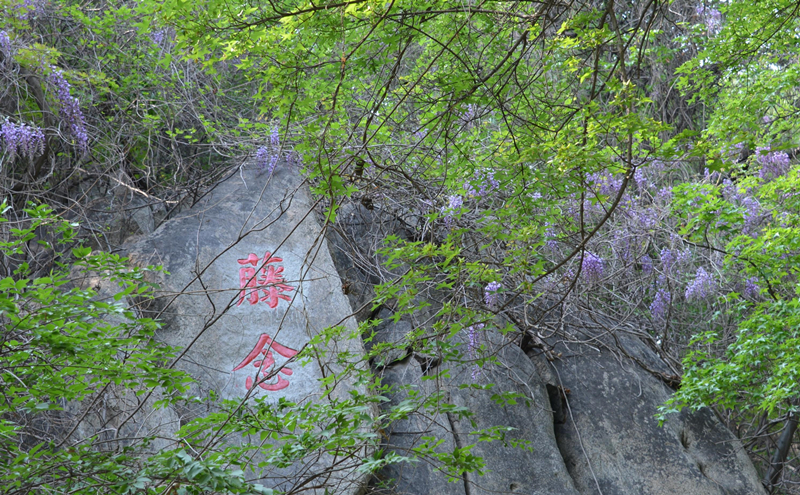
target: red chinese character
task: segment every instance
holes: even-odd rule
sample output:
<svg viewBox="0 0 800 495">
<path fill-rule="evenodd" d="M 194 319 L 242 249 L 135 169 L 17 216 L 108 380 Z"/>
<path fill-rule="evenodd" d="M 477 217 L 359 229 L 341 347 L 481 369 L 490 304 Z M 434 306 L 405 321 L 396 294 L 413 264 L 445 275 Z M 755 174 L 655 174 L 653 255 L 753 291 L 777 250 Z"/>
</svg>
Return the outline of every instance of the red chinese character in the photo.
<svg viewBox="0 0 800 495">
<path fill-rule="evenodd" d="M 235 371 L 240 370 L 252 362 L 254 367 L 258 369 L 257 376 L 260 376 L 257 385 L 263 389 L 270 391 L 274 391 L 281 390 L 289 386 L 290 382 L 277 374 L 277 383 L 264 383 L 272 370 L 275 362 L 272 352 L 273 349 L 282 356 L 288 359 L 294 356 L 299 352 L 273 341 L 271 337 L 267 334 L 262 334 L 259 339 L 256 345 L 244 360 L 232 370 Z M 248 376 L 246 380 L 246 386 L 248 390 L 253 389 L 254 381 L 252 376 Z M 293 373 L 292 370 L 284 366 L 280 368 L 279 372 L 290 377 Z M 264 355 L 263 359 L 256 359 L 260 355 Z"/>
<path fill-rule="evenodd" d="M 256 278 L 256 268 L 261 260 L 254 253 L 250 253 L 247 258 L 238 260 L 239 265 L 253 265 L 251 266 L 244 266 L 239 270 L 240 288 L 241 289 L 237 306 L 241 305 L 246 298 L 251 305 L 257 304 L 259 300 L 267 303 L 270 308 L 276 308 L 280 299 L 291 301 L 290 297 L 282 292 L 292 291 L 294 288 L 284 283 L 283 274 L 284 268 L 280 266 L 273 266 L 272 263 L 283 262 L 282 258 L 272 256 L 270 252 L 266 252 L 261 265 L 260 274 Z M 263 297 L 259 295 L 259 291 L 264 293 Z"/>
</svg>

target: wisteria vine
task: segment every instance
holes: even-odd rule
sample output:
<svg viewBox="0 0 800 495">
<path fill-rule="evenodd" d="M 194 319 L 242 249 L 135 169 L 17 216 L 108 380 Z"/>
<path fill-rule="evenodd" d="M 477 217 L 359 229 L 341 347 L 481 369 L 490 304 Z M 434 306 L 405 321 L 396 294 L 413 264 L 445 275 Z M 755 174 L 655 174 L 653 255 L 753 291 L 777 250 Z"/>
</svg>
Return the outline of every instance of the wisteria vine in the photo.
<svg viewBox="0 0 800 495">
<path fill-rule="evenodd" d="M 77 147 L 83 152 L 88 151 L 88 137 L 84 115 L 81 110 L 79 100 L 71 94 L 71 84 L 63 77 L 63 71 L 55 67 L 50 67 L 47 79 L 49 83 L 55 90 L 56 97 L 59 103 L 59 112 L 61 117 L 69 126 L 71 134 L 75 140 Z"/>
</svg>

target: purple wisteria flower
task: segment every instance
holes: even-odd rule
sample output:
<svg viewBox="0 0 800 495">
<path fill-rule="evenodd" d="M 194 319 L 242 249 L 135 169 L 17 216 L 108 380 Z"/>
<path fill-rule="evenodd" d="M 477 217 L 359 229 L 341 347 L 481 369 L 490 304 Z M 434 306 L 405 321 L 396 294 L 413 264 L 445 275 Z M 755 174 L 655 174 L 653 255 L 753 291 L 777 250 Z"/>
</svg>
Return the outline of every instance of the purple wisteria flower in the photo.
<svg viewBox="0 0 800 495">
<path fill-rule="evenodd" d="M 150 32 L 149 36 L 152 42 L 157 45 L 162 45 L 166 39 L 167 31 L 166 29 L 160 29 Z"/>
<path fill-rule="evenodd" d="M 20 19 L 29 20 L 41 15 L 45 13 L 46 0 L 24 0 L 17 2 L 16 9 Z"/>
<path fill-rule="evenodd" d="M 78 148 L 84 152 L 88 151 L 88 136 L 85 125 L 85 119 L 80 107 L 78 99 L 71 95 L 71 86 L 63 76 L 63 72 L 58 68 L 51 66 L 47 80 L 56 89 L 56 95 L 60 105 L 59 112 L 61 116 L 69 125 L 71 134 L 75 139 Z"/>
<path fill-rule="evenodd" d="M 622 184 L 622 180 L 607 172 L 601 173 L 593 173 L 588 176 L 589 181 L 594 182 L 596 191 L 601 195 L 612 196 L 616 196 L 618 191 Z"/>
<path fill-rule="evenodd" d="M 271 161 L 271 155 L 267 147 L 262 146 L 257 149 L 255 157 L 256 164 L 260 170 L 265 170 L 268 168 Z"/>
<path fill-rule="evenodd" d="M 45 135 L 41 128 L 28 125 L 23 123 L 17 124 L 6 120 L 0 127 L 0 143 L 4 152 L 13 160 L 15 156 L 23 157 L 32 160 L 44 153 L 45 145 Z"/>
<path fill-rule="evenodd" d="M 649 230 L 655 228 L 658 221 L 658 213 L 654 209 L 650 208 L 646 208 L 636 212 L 638 222 L 640 227 L 645 230 Z"/>
<path fill-rule="evenodd" d="M 450 210 L 455 210 L 460 209 L 463 205 L 463 198 L 459 195 L 450 195 L 448 201 L 449 201 L 448 205 Z"/>
<path fill-rule="evenodd" d="M 545 226 L 545 232 L 546 246 L 553 252 L 558 251 L 558 244 L 557 240 L 558 234 L 556 230 L 552 224 L 548 223 Z"/>
<path fill-rule="evenodd" d="M 491 307 L 496 307 L 499 300 L 499 292 L 502 286 L 499 282 L 493 281 L 488 284 L 485 288 L 484 293 L 484 300 L 486 304 Z"/>
<path fill-rule="evenodd" d="M 445 224 L 448 229 L 451 227 L 453 220 L 453 214 L 459 211 L 463 205 L 463 198 L 459 195 L 450 195 L 448 201 L 448 206 L 440 208 L 443 215 L 444 213 L 444 218 Z"/>
<path fill-rule="evenodd" d="M 468 179 L 464 184 L 463 187 L 465 192 L 467 196 L 477 196 L 478 194 L 477 190 L 474 187 Z"/>
<path fill-rule="evenodd" d="M 273 126 L 270 136 L 270 145 L 273 149 L 277 151 L 277 150 L 280 146 L 280 137 L 279 130 L 277 126 Z"/>
<path fill-rule="evenodd" d="M 474 174 L 474 179 L 475 185 L 469 180 L 465 181 L 464 185 L 464 189 L 467 195 L 472 196 L 484 197 L 490 192 L 497 190 L 500 186 L 499 182 L 494 177 L 494 172 L 490 170 L 476 170 Z"/>
<path fill-rule="evenodd" d="M 725 198 L 729 201 L 733 203 L 738 202 L 741 196 L 738 187 L 729 179 L 727 178 L 723 180 L 723 184 L 722 191 Z"/>
<path fill-rule="evenodd" d="M 478 106 L 475 104 L 469 103 L 471 104 L 467 104 L 463 112 L 459 115 L 459 119 L 465 124 L 469 124 L 478 119 Z"/>
<path fill-rule="evenodd" d="M 759 278 L 755 277 L 751 277 L 747 279 L 746 278 L 745 283 L 744 296 L 750 298 L 757 298 L 760 294 L 761 288 L 757 283 Z"/>
<path fill-rule="evenodd" d="M 713 8 L 700 5 L 696 7 L 696 14 L 701 18 L 701 22 L 705 24 L 708 30 L 709 34 L 715 34 L 720 31 L 722 23 L 722 15 L 720 11 L 714 8 Z"/>
<path fill-rule="evenodd" d="M 584 221 L 588 218 L 598 215 L 604 214 L 605 210 L 603 206 L 600 202 L 594 202 L 587 199 L 583 201 L 583 215 Z M 571 204 L 568 208 L 567 212 L 574 218 L 575 222 L 579 222 L 581 218 L 581 209 Z M 580 198 L 576 197 L 575 199 L 577 200 Z M 578 201 L 576 203 L 580 204 Z"/>
<path fill-rule="evenodd" d="M 669 290 L 660 283 L 661 286 L 659 287 L 653 300 L 649 308 L 653 319 L 658 320 L 664 320 L 668 312 L 671 301 L 671 294 Z"/>
<path fill-rule="evenodd" d="M 300 168 L 303 164 L 301 155 L 295 151 L 292 151 L 287 154 L 287 165 L 291 168 Z M 367 165 L 367 170 L 370 170 L 373 164 L 370 160 Z"/>
<path fill-rule="evenodd" d="M 583 275 L 586 280 L 590 282 L 597 282 L 602 278 L 604 269 L 604 260 L 600 257 L 589 251 L 585 251 L 582 262 L 581 269 Z"/>
<path fill-rule="evenodd" d="M 676 264 L 679 264 L 691 261 L 692 258 L 690 249 L 685 247 L 682 251 L 678 251 L 676 259 Z"/>
<path fill-rule="evenodd" d="M 660 252 L 660 259 L 663 271 L 668 273 L 674 265 L 677 260 L 677 258 L 673 252 L 673 251 L 665 247 Z"/>
<path fill-rule="evenodd" d="M 641 168 L 637 168 L 634 173 L 634 181 L 636 182 L 637 186 L 640 190 L 645 190 L 649 187 L 649 182 L 646 177 L 643 170 Z"/>
<path fill-rule="evenodd" d="M 484 329 L 484 324 L 476 324 L 467 328 L 468 338 L 468 345 L 469 359 L 475 361 L 478 357 L 477 352 L 480 347 L 480 337 L 479 330 Z M 471 377 L 474 384 L 480 376 L 481 369 L 479 365 L 475 363 L 472 370 Z"/>
<path fill-rule="evenodd" d="M 695 278 L 686 288 L 685 295 L 686 300 L 700 299 L 704 299 L 710 295 L 714 289 L 715 285 L 713 278 L 703 267 L 698 267 Z"/>
<path fill-rule="evenodd" d="M 0 66 L 5 65 L 10 62 L 14 55 L 15 51 L 14 47 L 11 41 L 9 34 L 5 30 L 0 30 L 0 55 L 3 55 L 0 58 Z"/>
<path fill-rule="evenodd" d="M 649 274 L 653 272 L 653 260 L 649 255 L 645 254 L 639 259 L 641 266 L 643 274 Z"/>
<path fill-rule="evenodd" d="M 771 147 L 757 147 L 756 152 L 756 159 L 761 167 L 759 174 L 760 178 L 764 180 L 779 177 L 788 172 L 790 164 L 790 160 L 788 154 L 782 151 L 771 151 Z"/>
<path fill-rule="evenodd" d="M 262 146 L 257 149 L 255 159 L 257 167 L 261 170 L 265 170 L 271 175 L 274 171 L 278 163 L 280 152 L 280 138 L 278 126 L 274 126 L 271 132 L 269 142 L 269 146 Z"/>
<path fill-rule="evenodd" d="M 761 222 L 763 216 L 761 213 L 761 207 L 757 199 L 749 196 L 747 196 L 742 198 L 740 202 L 744 210 L 743 214 L 744 224 L 743 230 L 745 234 L 753 233 L 757 228 Z"/>
</svg>

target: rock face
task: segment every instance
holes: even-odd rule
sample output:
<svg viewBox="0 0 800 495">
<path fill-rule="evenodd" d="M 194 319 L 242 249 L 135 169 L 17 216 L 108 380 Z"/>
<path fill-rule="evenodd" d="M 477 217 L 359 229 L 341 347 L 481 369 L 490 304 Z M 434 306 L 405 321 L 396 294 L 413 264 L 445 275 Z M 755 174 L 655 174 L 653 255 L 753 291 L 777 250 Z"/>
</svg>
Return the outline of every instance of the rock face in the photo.
<svg viewBox="0 0 800 495">
<path fill-rule="evenodd" d="M 190 373 L 198 382 L 193 392 L 202 397 L 212 392 L 221 399 L 248 400 L 263 397 L 273 404 L 282 398 L 294 402 L 321 401 L 320 379 L 340 370 L 335 361 L 337 352 L 346 351 L 357 357 L 364 354 L 358 339 L 331 340 L 323 357 L 303 365 L 293 358 L 324 328 L 342 325 L 351 333 L 357 327 L 315 216 L 308 190 L 296 172 L 280 169 L 272 175 L 251 170 L 237 173 L 206 194 L 194 207 L 171 220 L 127 249 L 134 262 L 143 265 L 162 265 L 170 274 L 157 274 L 157 303 L 151 311 L 167 323 L 157 338 L 184 350 L 176 366 Z M 317 492 L 351 493 L 358 484 L 358 476 L 345 469 L 318 488 Z M 288 490 L 296 480 L 296 470 L 311 467 L 300 462 L 296 469 L 255 473 L 273 486 Z M 345 396 L 354 386 L 345 380 L 330 387 L 324 400 Z M 205 413 L 205 411 L 180 411 L 183 418 Z"/>
<path fill-rule="evenodd" d="M 154 437 L 140 454 L 151 455 L 163 450 L 174 449 L 178 445 L 174 434 L 180 426 L 180 419 L 176 411 L 171 408 L 156 407 L 156 403 L 164 398 L 161 389 L 152 390 L 142 387 L 136 391 L 128 390 L 120 386 L 110 385 L 93 400 L 67 402 L 64 408 L 64 421 L 67 425 L 73 420 L 80 419 L 72 433 L 71 440 L 78 441 L 91 438 L 97 438 L 96 448 L 108 451 L 113 451 L 128 446 L 142 436 Z M 116 283 L 94 272 L 82 272 L 73 267 L 70 278 L 72 282 L 82 289 L 92 288 L 96 291 L 98 300 L 110 303 L 115 301 L 114 296 L 122 290 Z M 129 322 L 120 315 L 112 313 L 104 316 L 104 321 L 115 326 Z M 135 392 L 153 392 L 140 395 Z M 123 298 L 118 304 L 125 304 Z"/>
<path fill-rule="evenodd" d="M 717 419 L 710 409 L 670 416 L 661 428 L 654 417 L 658 408 L 669 396 L 670 390 L 653 372 L 668 375 L 669 371 L 656 355 L 637 338 L 625 334 L 624 328 L 616 328 L 610 321 L 594 327 L 572 325 L 564 329 L 578 340 L 593 343 L 572 345 L 557 343 L 554 348 L 563 355 L 553 363 L 556 374 L 553 381 L 570 390 L 569 398 L 570 420 L 556 426 L 556 436 L 566 464 L 578 490 L 585 493 L 668 495 L 683 493 L 702 495 L 758 494 L 764 492 L 756 472 L 740 443 Z M 600 335 L 606 330 L 615 333 L 615 339 Z"/>
<path fill-rule="evenodd" d="M 386 449 L 399 455 L 406 455 L 433 439 L 442 441 L 435 452 L 455 452 L 475 443 L 468 453 L 485 460 L 488 470 L 481 476 L 471 473 L 456 476 L 443 473 L 440 465 L 434 462 L 406 463 L 391 465 L 379 474 L 371 493 L 415 494 L 422 493 L 461 494 L 469 495 L 501 493 L 520 493 L 540 495 L 578 495 L 557 446 L 546 388 L 533 364 L 518 347 L 505 345 L 499 333 L 485 333 L 485 351 L 499 356 L 498 363 L 485 365 L 477 373 L 474 367 L 464 365 L 453 368 L 448 374 L 423 381 L 423 369 L 413 357 L 386 367 L 382 371 L 383 384 L 395 387 L 390 404 L 396 405 L 407 399 L 412 392 L 429 396 L 439 392 L 443 401 L 472 412 L 471 417 L 461 417 L 453 412 L 439 413 L 423 410 L 416 411 L 406 419 L 395 422 L 387 433 Z M 501 441 L 483 442 L 472 432 L 507 426 L 515 428 Z M 524 398 L 500 404 L 494 395 L 501 392 L 517 392 Z M 448 477 L 457 481 L 447 484 Z"/>
<path fill-rule="evenodd" d="M 369 489 L 375 494 L 404 494 L 431 493 L 472 495 L 490 493 L 642 495 L 683 494 L 745 495 L 765 493 L 754 468 L 737 438 L 719 422 L 710 410 L 674 415 L 661 428 L 654 416 L 671 391 L 663 379 L 671 373 L 659 356 L 626 328 L 576 321 L 555 326 L 561 329 L 523 353 L 519 330 L 502 337 L 498 332 L 481 333 L 485 352 L 497 359 L 477 370 L 466 365 L 441 364 L 415 351 L 413 340 L 431 328 L 440 304 L 435 294 L 424 294 L 430 306 L 424 311 L 391 320 L 391 307 L 377 313 L 359 312 L 359 319 L 379 317 L 384 320 L 370 342 L 401 342 L 400 348 L 380 353 L 372 362 L 384 383 L 393 386 L 390 405 L 402 404 L 412 394 L 441 394 L 443 400 L 470 411 L 473 424 L 452 414 L 436 414 L 418 409 L 393 425 L 384 438 L 385 449 L 403 456 L 434 438 L 442 441 L 434 452 L 456 452 L 473 443 L 471 453 L 485 459 L 485 476 L 444 474 L 434 457 L 425 462 L 395 464 L 380 472 Z M 407 224 L 384 211 L 351 204 L 341 208 L 337 227 L 328 234 L 339 273 L 348 285 L 351 302 L 356 309 L 373 296 L 373 284 L 393 278 L 392 273 L 380 268 L 380 259 L 373 249 L 389 234 L 408 239 L 414 237 Z M 469 432 L 494 426 L 513 427 L 505 442 L 482 443 Z M 504 404 L 492 395 L 513 391 L 525 398 Z M 527 445 L 529 449 L 513 447 L 508 444 Z M 462 335 L 462 347 L 468 345 Z"/>
<path fill-rule="evenodd" d="M 256 399 L 318 402 L 345 397 L 357 386 L 344 379 L 322 396 L 319 379 L 341 371 L 335 357 L 338 351 L 364 357 L 364 347 L 358 338 L 331 339 L 322 357 L 302 367 L 293 357 L 325 328 L 339 325 L 355 333 L 357 320 L 382 319 L 365 341 L 367 350 L 375 350 L 370 363 L 388 389 L 384 412 L 398 405 L 404 412 L 381 433 L 384 455 L 422 457 L 385 466 L 367 483 L 350 467 L 330 470 L 334 474 L 306 489 L 302 482 L 337 461 L 324 453 L 312 461 L 294 463 L 292 467 L 253 473 L 275 488 L 320 493 L 480 495 L 521 493 L 540 495 L 638 495 L 642 494 L 745 495 L 764 493 L 756 472 L 737 439 L 707 410 L 673 416 L 660 428 L 653 416 L 671 391 L 663 379 L 671 373 L 659 357 L 628 329 L 609 323 L 559 316 L 558 330 L 537 338 L 498 316 L 478 332 L 464 329 L 446 339 L 445 351 L 461 357 L 445 363 L 428 344 L 440 340 L 439 312 L 451 295 L 442 289 L 421 291 L 414 297 L 420 309 L 410 314 L 398 314 L 390 302 L 373 309 L 374 286 L 396 278 L 402 269 L 386 270 L 377 249 L 389 235 L 412 240 L 417 233 L 412 223 L 379 209 L 350 203 L 340 210 L 337 224 L 324 235 L 310 196 L 298 175 L 279 167 L 274 176 L 253 171 L 235 174 L 211 191 L 194 207 L 171 220 L 127 249 L 137 263 L 163 265 L 170 274 L 158 274 L 158 303 L 150 310 L 167 324 L 157 337 L 184 350 L 177 366 L 197 378 L 196 393 L 252 403 Z M 171 423 L 208 412 L 186 410 L 167 417 Z M 483 475 L 445 468 L 454 463 L 483 471 Z"/>
</svg>

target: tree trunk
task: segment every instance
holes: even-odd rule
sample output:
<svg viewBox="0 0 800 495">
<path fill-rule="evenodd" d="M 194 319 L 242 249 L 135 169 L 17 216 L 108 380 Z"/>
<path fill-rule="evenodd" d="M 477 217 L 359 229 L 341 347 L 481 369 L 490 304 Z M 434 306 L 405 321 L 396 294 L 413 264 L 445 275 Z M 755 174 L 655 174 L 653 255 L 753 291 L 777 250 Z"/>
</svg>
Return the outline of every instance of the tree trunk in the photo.
<svg viewBox="0 0 800 495">
<path fill-rule="evenodd" d="M 771 461 L 770 467 L 764 482 L 770 494 L 773 493 L 774 488 L 780 478 L 787 455 L 792 442 L 793 437 L 798 425 L 797 416 L 793 413 L 789 413 L 785 427 L 778 441 L 777 448 Z"/>
</svg>

